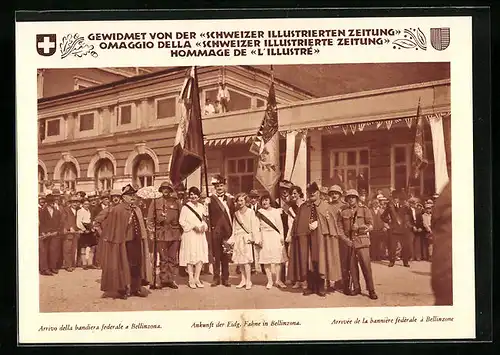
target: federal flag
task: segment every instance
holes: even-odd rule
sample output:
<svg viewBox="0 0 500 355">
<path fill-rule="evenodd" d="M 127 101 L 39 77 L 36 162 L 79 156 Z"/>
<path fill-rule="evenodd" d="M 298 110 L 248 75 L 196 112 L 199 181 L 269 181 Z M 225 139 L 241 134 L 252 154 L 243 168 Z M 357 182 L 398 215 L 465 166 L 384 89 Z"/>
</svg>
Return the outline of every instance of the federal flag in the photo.
<svg viewBox="0 0 500 355">
<path fill-rule="evenodd" d="M 198 81 L 195 67 L 193 66 L 188 72 L 181 90 L 180 96 L 181 106 L 181 115 L 175 139 L 173 151 L 170 161 L 170 178 L 173 184 L 177 185 L 197 170 L 202 165 L 204 157 L 203 154 L 203 136 L 199 95 Z"/>
<path fill-rule="evenodd" d="M 412 153 L 412 171 L 411 178 L 415 179 L 419 178 L 421 170 L 425 169 L 428 164 L 426 157 L 424 138 L 424 121 L 420 114 L 420 101 L 417 108 L 416 123 L 416 130 Z"/>
<path fill-rule="evenodd" d="M 258 156 L 256 178 L 269 193 L 274 197 L 277 183 L 280 177 L 279 154 L 279 141 L 277 104 L 275 94 L 274 83 L 272 80 L 268 95 L 267 105 L 264 117 L 256 136 L 254 138 L 250 148 L 250 152 Z"/>
</svg>

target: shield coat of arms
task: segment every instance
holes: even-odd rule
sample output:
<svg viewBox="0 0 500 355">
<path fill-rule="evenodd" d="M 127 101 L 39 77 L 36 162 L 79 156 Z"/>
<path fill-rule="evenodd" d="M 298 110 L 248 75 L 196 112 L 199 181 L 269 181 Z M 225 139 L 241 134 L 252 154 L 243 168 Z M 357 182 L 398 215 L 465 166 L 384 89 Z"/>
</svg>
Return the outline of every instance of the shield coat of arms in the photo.
<svg viewBox="0 0 500 355">
<path fill-rule="evenodd" d="M 56 51 L 56 34 L 37 34 L 36 37 L 36 48 L 39 55 L 46 56 L 52 56 Z"/>
<path fill-rule="evenodd" d="M 430 31 L 430 41 L 433 48 L 439 51 L 445 50 L 449 46 L 450 42 L 450 28 L 431 28 Z"/>
</svg>

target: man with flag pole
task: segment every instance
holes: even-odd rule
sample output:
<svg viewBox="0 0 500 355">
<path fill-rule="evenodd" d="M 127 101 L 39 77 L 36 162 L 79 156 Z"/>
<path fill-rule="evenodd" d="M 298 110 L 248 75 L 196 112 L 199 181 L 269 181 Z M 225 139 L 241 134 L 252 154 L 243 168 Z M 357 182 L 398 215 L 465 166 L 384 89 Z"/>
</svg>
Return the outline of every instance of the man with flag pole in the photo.
<svg viewBox="0 0 500 355">
<path fill-rule="evenodd" d="M 196 67 L 192 66 L 188 71 L 180 93 L 181 108 L 182 112 L 177 131 L 174 144 L 173 152 L 170 159 L 169 170 L 170 180 L 174 186 L 181 186 L 184 180 L 187 182 L 187 177 L 191 175 L 203 165 L 203 172 L 206 192 L 208 196 L 208 178 L 207 173 L 206 160 L 199 94 L 198 80 L 197 76 Z"/>
</svg>

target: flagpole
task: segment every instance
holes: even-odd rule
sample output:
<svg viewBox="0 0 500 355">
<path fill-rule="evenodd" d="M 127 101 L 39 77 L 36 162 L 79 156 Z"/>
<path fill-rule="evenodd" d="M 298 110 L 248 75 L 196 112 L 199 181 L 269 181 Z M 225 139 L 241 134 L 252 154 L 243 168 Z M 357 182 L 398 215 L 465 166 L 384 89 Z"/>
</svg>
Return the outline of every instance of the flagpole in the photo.
<svg viewBox="0 0 500 355">
<path fill-rule="evenodd" d="M 413 140 L 411 159 L 410 172 L 408 175 L 406 190 L 406 195 L 408 196 L 409 195 L 410 181 L 411 181 L 415 180 L 413 176 L 414 153 L 415 145 L 415 139 L 416 133 L 418 129 L 418 123 L 420 115 L 420 105 L 421 97 L 419 97 L 417 108 L 417 113 L 415 127 L 412 134 Z"/>
</svg>

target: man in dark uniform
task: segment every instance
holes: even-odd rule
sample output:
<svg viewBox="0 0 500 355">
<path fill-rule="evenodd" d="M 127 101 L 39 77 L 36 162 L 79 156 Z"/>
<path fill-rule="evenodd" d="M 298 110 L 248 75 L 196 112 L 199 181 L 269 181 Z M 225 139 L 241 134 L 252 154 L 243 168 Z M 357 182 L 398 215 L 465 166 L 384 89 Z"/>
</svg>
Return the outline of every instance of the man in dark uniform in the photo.
<svg viewBox="0 0 500 355">
<path fill-rule="evenodd" d="M 359 204 L 359 196 L 357 190 L 351 189 L 346 192 L 347 205 L 340 213 L 343 232 L 342 239 L 348 238 L 352 241 L 350 254 L 348 258 L 350 269 L 350 278 L 352 279 L 353 289 L 346 293 L 352 296 L 361 294 L 358 263 L 361 268 L 366 284 L 370 299 L 376 300 L 378 297 L 375 291 L 372 273 L 370 256 L 369 252 L 370 242 L 369 233 L 373 228 L 373 222 L 370 210 L 362 204 Z M 349 285 L 351 280 L 343 280 L 344 286 Z M 349 291 L 345 287 L 344 292 Z"/>
<path fill-rule="evenodd" d="M 179 289 L 174 279 L 177 275 L 178 261 L 178 256 L 182 231 L 179 222 L 180 211 L 182 207 L 180 203 L 174 196 L 174 189 L 170 181 L 165 181 L 160 186 L 158 190 L 163 196 L 151 202 L 149 206 L 147 218 L 147 224 L 150 234 L 149 239 L 154 241 L 154 224 L 156 221 L 156 249 L 160 258 L 160 288 L 164 286 L 175 289 Z"/>
<path fill-rule="evenodd" d="M 392 194 L 392 201 L 389 202 L 385 210 L 380 216 L 382 220 L 389 225 L 388 235 L 389 253 L 389 267 L 393 267 L 396 260 L 396 256 L 397 242 L 399 241 L 401 245 L 401 257 L 403 260 L 403 265 L 406 267 L 410 267 L 409 263 L 409 259 L 411 255 L 411 246 L 410 215 L 407 207 L 404 206 L 402 202 L 405 197 L 403 192 L 394 190 Z"/>
<path fill-rule="evenodd" d="M 224 243 L 229 239 L 232 234 L 232 225 L 235 209 L 234 199 L 231 195 L 227 193 L 225 185 L 226 181 L 224 177 L 220 175 L 216 175 L 211 182 L 215 189 L 215 194 L 211 194 L 209 198 L 208 208 L 210 221 L 212 254 L 214 259 L 213 271 L 214 271 L 212 287 L 222 284 L 227 287 L 231 286 L 229 282 L 229 255 L 224 252 Z"/>
</svg>

